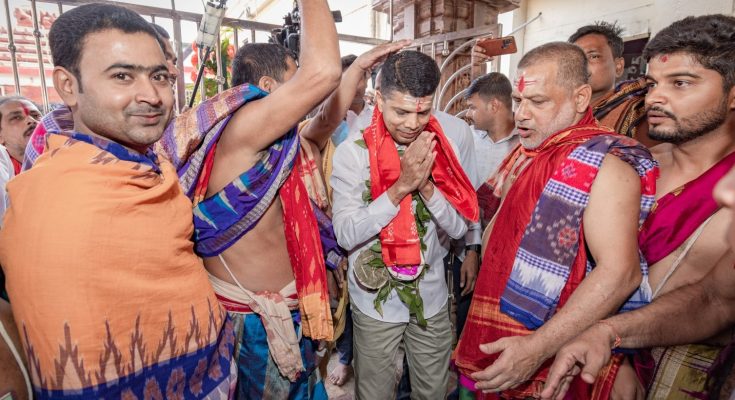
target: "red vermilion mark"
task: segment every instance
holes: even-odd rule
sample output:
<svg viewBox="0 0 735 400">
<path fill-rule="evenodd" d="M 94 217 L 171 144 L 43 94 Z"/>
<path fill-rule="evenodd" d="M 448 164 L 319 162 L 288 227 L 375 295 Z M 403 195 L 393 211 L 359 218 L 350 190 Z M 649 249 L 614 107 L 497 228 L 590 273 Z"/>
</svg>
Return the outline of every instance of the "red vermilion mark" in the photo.
<svg viewBox="0 0 735 400">
<path fill-rule="evenodd" d="M 668 55 L 663 55 L 660 57 L 660 61 L 663 63 L 666 63 L 668 60 Z"/>
<path fill-rule="evenodd" d="M 23 111 L 24 116 L 27 117 L 30 115 L 30 109 L 25 104 L 21 104 L 21 107 Z"/>
<path fill-rule="evenodd" d="M 518 89 L 521 94 L 524 90 L 526 85 L 525 79 L 525 76 L 521 76 L 521 77 L 518 84 Z"/>
<path fill-rule="evenodd" d="M 421 102 L 419 99 L 416 99 L 416 113 L 419 113 L 420 112 L 420 108 Z"/>
</svg>

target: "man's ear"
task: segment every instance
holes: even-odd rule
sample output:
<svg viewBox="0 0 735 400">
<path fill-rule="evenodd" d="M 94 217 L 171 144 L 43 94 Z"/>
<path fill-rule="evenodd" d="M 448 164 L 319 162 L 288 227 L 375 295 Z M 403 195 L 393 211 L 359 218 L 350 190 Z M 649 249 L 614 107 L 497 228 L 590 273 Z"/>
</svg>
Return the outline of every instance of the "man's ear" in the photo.
<svg viewBox="0 0 735 400">
<path fill-rule="evenodd" d="M 383 112 L 383 107 L 384 99 L 382 94 L 380 90 L 376 90 L 375 92 L 375 96 L 376 104 L 378 108 L 381 113 Z"/>
<path fill-rule="evenodd" d="M 573 95 L 573 99 L 575 107 L 575 111 L 578 113 L 585 113 L 590 104 L 592 90 L 590 84 L 584 84 L 579 87 L 574 91 Z"/>
<path fill-rule="evenodd" d="M 625 61 L 623 57 L 618 57 L 617 59 L 616 57 L 614 61 L 615 65 L 615 69 L 616 79 L 621 77 L 623 74 L 625 70 Z"/>
<path fill-rule="evenodd" d="M 56 91 L 67 106 L 72 107 L 76 106 L 78 101 L 77 97 L 80 91 L 81 83 L 74 74 L 63 67 L 55 66 L 52 75 L 53 83 Z"/>
<path fill-rule="evenodd" d="M 727 99 L 728 105 L 730 110 L 735 110 L 735 84 L 730 90 L 728 94 L 727 95 Z"/>
<path fill-rule="evenodd" d="M 267 92 L 270 93 L 275 89 L 275 85 L 276 83 L 275 81 L 272 77 L 268 76 L 263 76 L 259 79 L 258 83 L 258 87 Z"/>
<path fill-rule="evenodd" d="M 489 109 L 492 113 L 497 113 L 500 108 L 500 103 L 498 99 L 494 98 L 492 98 L 492 99 L 488 101 L 487 105 Z"/>
</svg>

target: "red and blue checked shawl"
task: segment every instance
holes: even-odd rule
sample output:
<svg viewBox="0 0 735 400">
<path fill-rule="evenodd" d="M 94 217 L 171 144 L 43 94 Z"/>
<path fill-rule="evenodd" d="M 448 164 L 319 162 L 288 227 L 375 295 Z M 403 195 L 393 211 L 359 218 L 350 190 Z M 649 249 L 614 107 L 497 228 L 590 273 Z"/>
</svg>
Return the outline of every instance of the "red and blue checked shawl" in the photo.
<svg viewBox="0 0 735 400">
<path fill-rule="evenodd" d="M 641 195 L 639 226 L 645 221 L 655 201 L 655 177 L 656 165 L 649 151 L 637 142 L 618 135 L 601 135 L 592 138 L 577 147 L 556 170 L 544 188 L 517 251 L 511 275 L 500 301 L 500 310 L 522 323 L 529 329 L 536 329 L 552 317 L 556 310 L 562 290 L 566 284 L 581 244 L 579 240 L 583 214 L 589 201 L 590 190 L 604 158 L 609 153 L 615 155 L 635 168 L 641 180 Z M 623 312 L 641 307 L 650 301 L 651 293 L 647 283 L 648 267 L 646 259 L 639 253 L 643 283 L 621 308 Z M 588 273 L 594 266 L 588 258 L 586 265 Z"/>
<path fill-rule="evenodd" d="M 552 136 L 537 149 L 530 151 L 518 148 L 507 157 L 491 184 L 502 186 L 502 176 L 507 176 L 519 157 L 531 157 L 520 162 L 528 164 L 510 188 L 498 210 L 487 245 L 466 325 L 455 353 L 455 363 L 466 377 L 492 364 L 498 355 L 486 355 L 479 350 L 479 344 L 494 342 L 502 337 L 532 334 L 535 324 L 541 324 L 565 303 L 593 266 L 588 262 L 581 223 L 582 214 L 588 200 L 589 190 L 605 154 L 614 154 L 633 166 L 641 178 L 641 206 L 640 223 L 646 217 L 654 200 L 657 168 L 649 151 L 637 142 L 599 126 L 589 111 L 580 123 Z M 570 390 L 578 398 L 606 398 L 618 366 L 612 365 L 594 388 L 577 379 Z M 532 396 L 539 393 L 548 372 L 548 362 L 532 377 L 530 382 L 504 394 L 511 396 Z M 539 218 L 549 224 L 542 233 L 530 228 L 530 222 Z M 641 291 L 627 304 L 632 307 L 646 300 L 645 291 Z M 506 313 L 512 300 L 514 317 Z M 569 222 L 555 227 L 560 217 Z M 527 280 L 521 279 L 521 272 L 534 278 Z M 647 273 L 647 265 L 641 263 L 642 272 Z M 548 289 L 544 285 L 546 280 L 551 281 Z M 501 310 L 501 302 L 506 303 L 505 310 Z M 559 253 L 549 254 L 556 247 Z"/>
</svg>

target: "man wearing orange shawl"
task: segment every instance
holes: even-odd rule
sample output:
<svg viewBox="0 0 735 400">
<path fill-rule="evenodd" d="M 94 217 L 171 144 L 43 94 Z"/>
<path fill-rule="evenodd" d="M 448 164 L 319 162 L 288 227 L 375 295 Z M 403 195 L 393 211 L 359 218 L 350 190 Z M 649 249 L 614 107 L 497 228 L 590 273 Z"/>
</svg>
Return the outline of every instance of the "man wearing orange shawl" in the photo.
<svg viewBox="0 0 735 400">
<path fill-rule="evenodd" d="M 590 325 L 620 309 L 621 305 L 631 309 L 646 303 L 650 295 L 645 279 L 647 268 L 638 251 L 636 240 L 638 228 L 652 205 L 656 169 L 649 152 L 638 143 L 599 126 L 592 116 L 589 106 L 591 92 L 585 55 L 576 45 L 554 41 L 530 51 L 520 61 L 513 92 L 516 107 L 515 118 L 522 144 L 504 161 L 492 183 L 500 200 L 499 208 L 487 229 L 483 262 L 466 326 L 455 353 L 455 361 L 461 372 L 464 390 L 475 391 L 479 397 L 525 398 L 539 396 L 546 373 L 545 364 L 562 344 Z M 574 399 L 603 398 L 609 396 L 617 364 L 610 364 L 594 387 L 584 384 L 574 386 Z"/>
<path fill-rule="evenodd" d="M 72 130 L 52 129 L 46 139 L 46 152 L 39 158 L 34 168 L 19 175 L 7 186 L 11 202 L 0 237 L 0 261 L 7 276 L 8 294 L 22 343 L 35 398 L 73 399 L 198 398 L 227 399 L 234 385 L 235 370 L 231 360 L 234 343 L 232 324 L 217 301 L 199 258 L 193 253 L 191 205 L 179 186 L 171 161 L 154 153 L 149 146 L 159 139 L 172 113 L 173 97 L 166 62 L 155 32 L 143 18 L 126 8 L 104 4 L 87 4 L 65 12 L 55 21 L 48 36 L 55 67 L 53 75 L 55 89 L 70 109 L 73 122 Z"/>
<path fill-rule="evenodd" d="M 381 70 L 378 103 L 369 126 L 360 139 L 343 142 L 336 151 L 331 181 L 334 193 L 333 220 L 338 243 L 349 252 L 348 284 L 353 313 L 354 359 L 357 399 L 384 399 L 395 397 L 396 384 L 395 357 L 400 343 L 404 342 L 409 365 L 413 396 L 424 399 L 440 399 L 446 396 L 450 348 L 452 339 L 447 306 L 447 295 L 439 233 L 458 239 L 467 231 L 466 221 L 478 219 L 477 200 L 470 182 L 462 170 L 452 145 L 431 113 L 432 98 L 441 75 L 434 60 L 420 52 L 406 51 L 388 57 Z"/>
</svg>

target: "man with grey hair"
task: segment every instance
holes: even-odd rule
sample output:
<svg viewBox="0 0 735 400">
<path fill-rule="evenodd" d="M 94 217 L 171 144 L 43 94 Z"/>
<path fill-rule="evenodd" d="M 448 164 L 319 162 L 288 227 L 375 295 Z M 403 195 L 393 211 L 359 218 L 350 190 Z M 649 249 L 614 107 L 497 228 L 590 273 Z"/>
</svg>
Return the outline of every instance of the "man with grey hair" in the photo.
<svg viewBox="0 0 735 400">
<path fill-rule="evenodd" d="M 460 381 L 465 391 L 502 392 L 503 398 L 527 398 L 539 395 L 546 375 L 545 363 L 561 345 L 586 327 L 622 308 L 635 308 L 646 302 L 650 295 L 645 284 L 645 267 L 639 255 L 636 239 L 639 223 L 646 216 L 652 202 L 656 171 L 650 153 L 637 142 L 599 126 L 590 109 L 591 90 L 585 54 L 579 47 L 569 43 L 552 42 L 533 49 L 521 59 L 513 85 L 514 117 L 521 144 L 500 166 L 491 183 L 498 205 L 484 239 L 482 266 L 466 325 L 455 354 L 455 361 L 462 375 Z M 595 389 L 582 382 L 575 384 L 574 398 L 608 398 L 612 380 L 602 379 Z M 616 364 L 605 372 L 614 376 Z"/>
<path fill-rule="evenodd" d="M 30 100 L 21 96 L 8 96 L 4 97 L 0 97 L 0 145 L 2 145 L 11 159 L 14 171 L 13 177 L 19 173 L 23 159 L 25 148 L 34 129 L 41 117 L 41 114 L 37 106 Z"/>
</svg>

